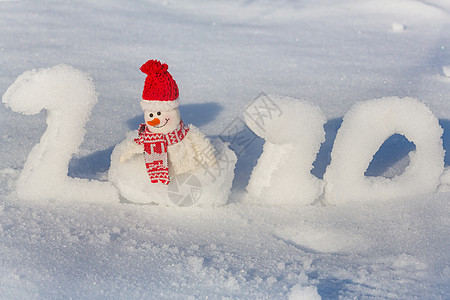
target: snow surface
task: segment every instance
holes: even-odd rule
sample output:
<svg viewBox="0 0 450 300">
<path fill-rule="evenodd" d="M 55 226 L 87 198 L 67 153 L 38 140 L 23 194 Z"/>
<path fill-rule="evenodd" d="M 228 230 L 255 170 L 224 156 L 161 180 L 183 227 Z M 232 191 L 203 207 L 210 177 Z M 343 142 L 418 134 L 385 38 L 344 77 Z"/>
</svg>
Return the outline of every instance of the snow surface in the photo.
<svg viewBox="0 0 450 300">
<path fill-rule="evenodd" d="M 265 205 L 247 201 L 246 185 L 263 149 L 263 141 L 245 126 L 243 112 L 246 106 L 262 92 L 307 100 L 321 109 L 327 118 L 324 128 L 326 134 L 311 172 L 321 180 L 330 161 L 334 139 L 344 116 L 356 102 L 390 96 L 417 98 L 429 107 L 444 130 L 443 147 L 450 150 L 450 84 L 444 67 L 450 65 L 450 4 L 444 0 L 294 1 L 150 1 L 77 1 L 0 1 L 0 90 L 3 94 L 23 71 L 68 64 L 92 76 L 99 99 L 87 123 L 84 140 L 68 164 L 68 177 L 106 182 L 112 150 L 143 120 L 139 99 L 144 79 L 138 67 L 149 58 L 157 58 L 168 63 L 181 91 L 181 113 L 184 121 L 195 125 L 212 138 L 219 137 L 230 142 L 238 157 L 231 195 L 227 205 L 216 208 L 179 208 L 112 202 L 81 201 L 91 197 L 84 191 L 50 199 L 22 202 L 16 194 L 18 180 L 31 149 L 40 143 L 49 113 L 25 116 L 0 104 L 0 295 L 6 299 L 61 298 L 218 298 L 222 297 L 247 298 L 400 298 L 446 299 L 450 293 L 448 171 L 444 173 L 438 193 L 397 198 L 393 201 L 345 202 L 332 205 Z M 411 145 L 399 136 L 393 136 L 382 145 L 366 172 L 376 176 L 400 174 L 409 164 Z M 62 95 L 75 92 L 77 87 L 69 87 Z M 404 30 L 396 31 L 393 24 L 402 24 Z M 450 162 L 447 154 L 444 159 L 446 167 Z"/>
</svg>

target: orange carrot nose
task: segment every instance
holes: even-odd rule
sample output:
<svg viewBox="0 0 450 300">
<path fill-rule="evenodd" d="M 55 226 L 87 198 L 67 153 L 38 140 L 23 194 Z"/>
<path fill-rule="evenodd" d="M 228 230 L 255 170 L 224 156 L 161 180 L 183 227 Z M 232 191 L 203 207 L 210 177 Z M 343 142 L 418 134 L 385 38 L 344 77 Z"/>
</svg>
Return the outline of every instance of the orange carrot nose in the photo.
<svg viewBox="0 0 450 300">
<path fill-rule="evenodd" d="M 148 121 L 147 120 L 147 124 L 151 126 L 155 126 L 159 124 L 160 124 L 160 120 L 157 118 L 152 119 L 154 120 Z"/>
</svg>

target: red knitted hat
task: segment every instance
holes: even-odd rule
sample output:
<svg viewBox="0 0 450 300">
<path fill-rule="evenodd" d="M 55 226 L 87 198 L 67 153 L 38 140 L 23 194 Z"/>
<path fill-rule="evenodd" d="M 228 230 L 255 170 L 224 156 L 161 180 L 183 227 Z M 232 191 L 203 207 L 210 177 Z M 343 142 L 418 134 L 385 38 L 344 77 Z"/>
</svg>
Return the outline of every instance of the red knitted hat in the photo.
<svg viewBox="0 0 450 300">
<path fill-rule="evenodd" d="M 179 93 L 177 84 L 168 71 L 168 64 L 163 64 L 157 60 L 149 60 L 139 68 L 143 73 L 147 74 L 145 81 L 142 97 L 141 106 L 143 110 L 160 110 L 167 111 L 178 107 L 179 103 L 178 97 Z"/>
</svg>

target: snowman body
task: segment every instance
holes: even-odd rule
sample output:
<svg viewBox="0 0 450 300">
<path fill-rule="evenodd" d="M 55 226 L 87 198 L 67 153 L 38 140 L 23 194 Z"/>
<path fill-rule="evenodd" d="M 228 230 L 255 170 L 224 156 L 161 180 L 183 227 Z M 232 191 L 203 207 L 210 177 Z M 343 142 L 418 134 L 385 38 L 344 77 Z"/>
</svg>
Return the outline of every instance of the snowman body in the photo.
<svg viewBox="0 0 450 300">
<path fill-rule="evenodd" d="M 217 163 L 214 153 L 214 149 L 208 138 L 193 125 L 189 125 L 187 132 L 182 139 L 172 144 L 167 145 L 167 159 L 170 177 L 178 174 L 191 172 L 201 168 L 213 167 Z M 152 133 L 170 135 L 176 130 L 181 121 L 179 110 L 177 108 L 167 111 L 144 110 L 145 125 L 148 131 Z M 152 158 L 146 158 L 151 155 L 146 154 L 141 143 L 129 143 L 128 147 L 121 153 L 120 161 L 125 162 L 133 156 L 137 154 L 143 153 L 146 161 Z"/>
<path fill-rule="evenodd" d="M 168 154 L 169 174 L 174 175 L 189 172 L 205 166 L 213 166 L 216 162 L 213 148 L 209 140 L 194 125 L 189 125 L 189 129 L 186 134 L 185 137 L 176 143 L 169 145 L 167 150 Z M 161 110 L 148 109 L 144 111 L 144 118 L 146 126 L 150 132 L 168 134 L 174 131 L 181 122 L 181 117 L 178 107 L 167 111 Z"/>
<path fill-rule="evenodd" d="M 189 124 L 189 131 L 183 140 L 178 143 L 168 146 L 168 155 L 169 173 L 171 176 L 189 172 L 199 169 L 199 168 L 212 167 L 216 164 L 216 160 L 213 147 L 210 142 L 203 133 L 199 131 L 197 127 Z"/>
</svg>

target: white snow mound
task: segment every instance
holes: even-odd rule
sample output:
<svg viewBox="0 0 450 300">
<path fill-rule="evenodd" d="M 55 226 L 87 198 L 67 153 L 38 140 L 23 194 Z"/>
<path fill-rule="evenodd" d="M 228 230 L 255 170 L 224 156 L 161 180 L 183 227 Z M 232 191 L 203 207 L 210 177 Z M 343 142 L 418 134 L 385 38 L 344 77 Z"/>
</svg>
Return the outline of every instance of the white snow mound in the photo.
<svg viewBox="0 0 450 300">
<path fill-rule="evenodd" d="M 289 300 L 318 300 L 322 299 L 318 293 L 317 287 L 315 286 L 304 286 L 300 284 L 296 284 L 292 289 L 289 295 Z"/>
<path fill-rule="evenodd" d="M 446 65 L 448 66 L 443 66 L 442 69 L 443 73 L 446 77 L 450 77 L 450 65 Z"/>
</svg>

